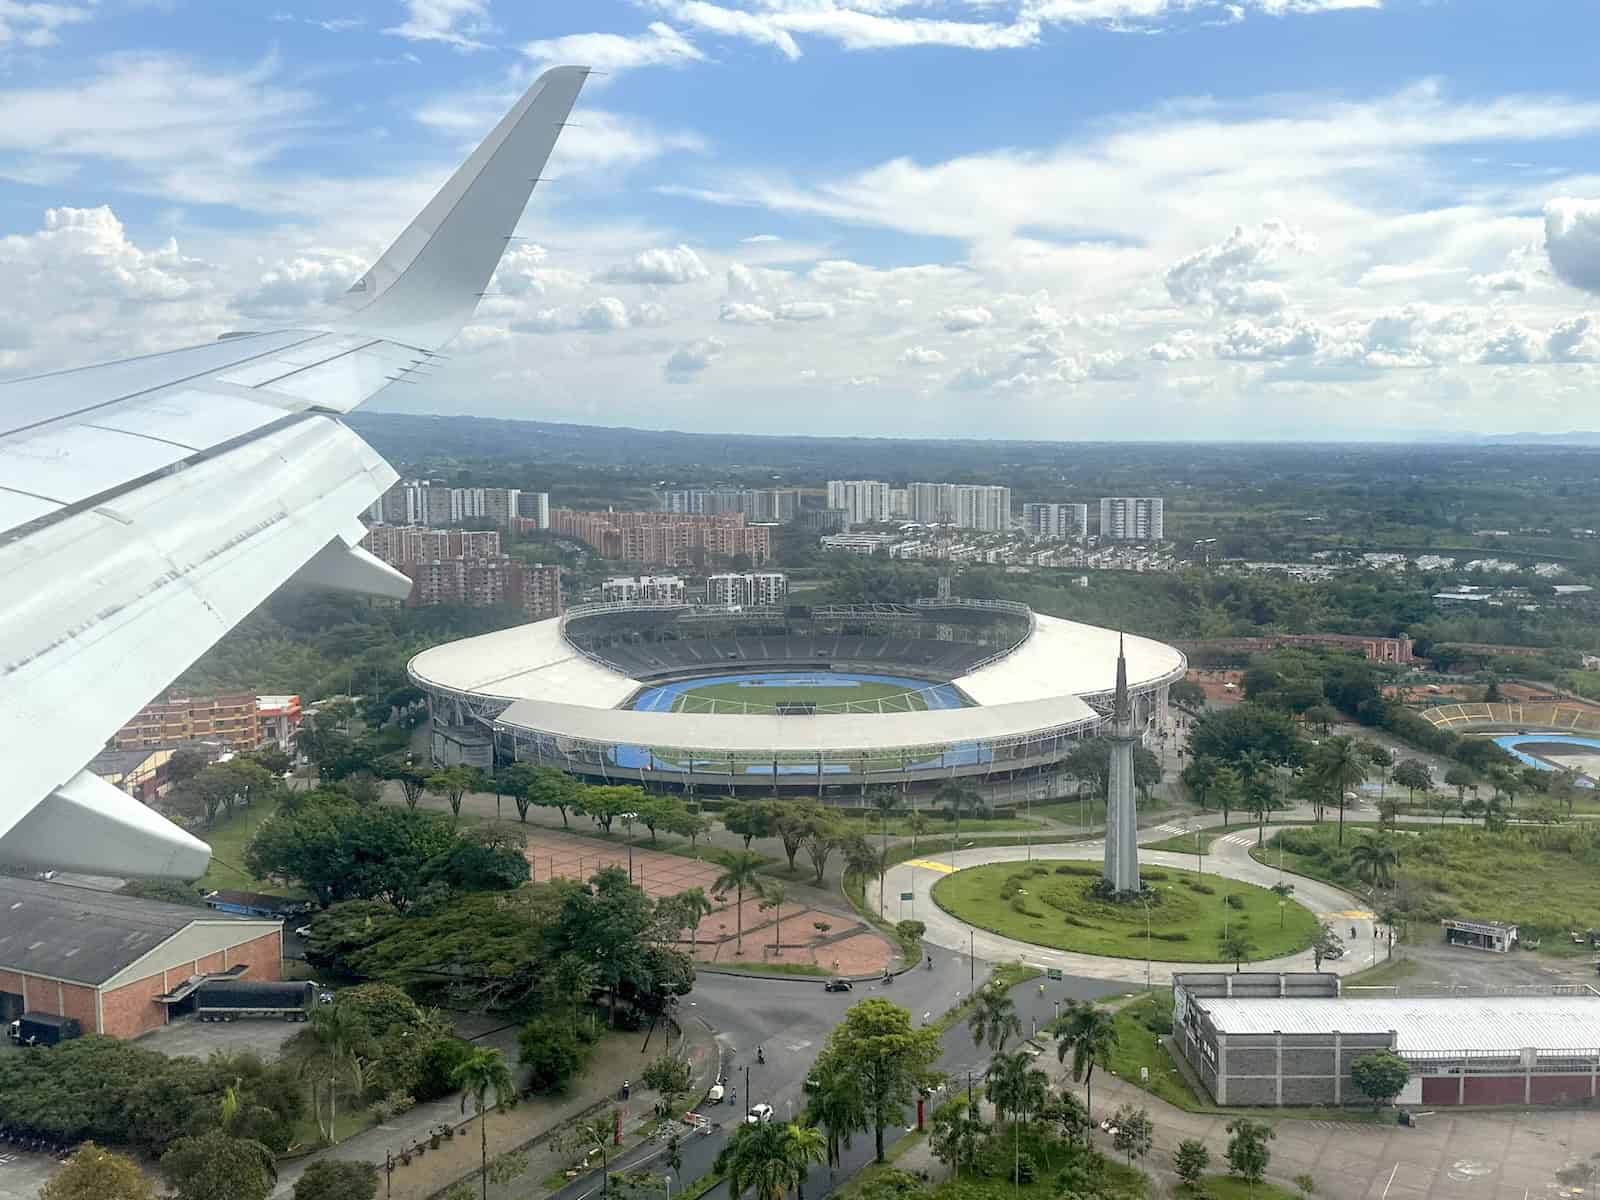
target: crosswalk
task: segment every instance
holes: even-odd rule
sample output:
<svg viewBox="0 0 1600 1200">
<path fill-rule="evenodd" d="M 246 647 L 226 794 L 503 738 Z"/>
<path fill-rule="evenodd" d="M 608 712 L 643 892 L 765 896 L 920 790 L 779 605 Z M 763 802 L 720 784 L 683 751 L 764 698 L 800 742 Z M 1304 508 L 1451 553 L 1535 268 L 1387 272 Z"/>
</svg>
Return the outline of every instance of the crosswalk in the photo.
<svg viewBox="0 0 1600 1200">
<path fill-rule="evenodd" d="M 1184 825 L 1169 822 L 1161 824 L 1155 827 L 1155 831 L 1172 835 L 1190 832 Z"/>
<path fill-rule="evenodd" d="M 1257 835 L 1252 831 L 1223 835 L 1217 840 L 1221 843 L 1232 846 L 1245 846 L 1254 844 Z"/>
</svg>

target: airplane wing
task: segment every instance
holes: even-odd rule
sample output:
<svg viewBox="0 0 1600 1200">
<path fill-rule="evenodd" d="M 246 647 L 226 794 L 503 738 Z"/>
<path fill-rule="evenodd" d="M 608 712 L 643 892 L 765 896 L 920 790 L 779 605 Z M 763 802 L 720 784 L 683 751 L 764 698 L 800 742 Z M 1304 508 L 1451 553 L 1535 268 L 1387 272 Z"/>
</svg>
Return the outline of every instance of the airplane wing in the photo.
<svg viewBox="0 0 1600 1200">
<path fill-rule="evenodd" d="M 8 775 L 0 796 L 0 861 L 119 875 L 199 876 L 209 862 L 210 848 L 83 767 L 124 723 L 287 580 L 400 599 L 411 581 L 360 548 L 360 514 L 397 479 L 394 469 L 336 418 L 427 363 L 473 314 L 588 74 L 587 68 L 562 66 L 541 75 L 394 243 L 343 298 L 344 316 L 318 327 L 229 335 L 212 344 L 0 384 L 0 757 Z"/>
</svg>

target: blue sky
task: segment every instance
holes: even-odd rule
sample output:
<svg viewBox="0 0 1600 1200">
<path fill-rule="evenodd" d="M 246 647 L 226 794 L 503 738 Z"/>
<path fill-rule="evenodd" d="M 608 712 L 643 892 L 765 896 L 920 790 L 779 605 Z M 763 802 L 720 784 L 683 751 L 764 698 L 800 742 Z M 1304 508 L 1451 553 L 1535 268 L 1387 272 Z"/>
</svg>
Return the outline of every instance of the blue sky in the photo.
<svg viewBox="0 0 1600 1200">
<path fill-rule="evenodd" d="M 1405 437 L 1432 432 L 1593 429 L 1600 333 L 1600 120 L 1593 5 L 1579 0 L 1238 0 L 544 0 L 377 0 L 278 5 L 147 0 L 0 1 L 0 283 L 31 304 L 0 319 L 0 369 L 15 373 L 318 317 L 544 64 L 577 61 L 598 67 L 523 225 L 526 235 L 444 375 L 375 406 L 702 430 L 1036 437 Z"/>
</svg>

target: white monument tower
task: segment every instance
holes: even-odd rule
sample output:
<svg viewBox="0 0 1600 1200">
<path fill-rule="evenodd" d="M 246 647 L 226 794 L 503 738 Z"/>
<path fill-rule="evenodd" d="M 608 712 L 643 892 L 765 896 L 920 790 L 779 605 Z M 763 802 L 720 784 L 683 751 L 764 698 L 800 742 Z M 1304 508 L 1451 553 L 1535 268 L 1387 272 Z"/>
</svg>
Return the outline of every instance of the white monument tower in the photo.
<svg viewBox="0 0 1600 1200">
<path fill-rule="evenodd" d="M 1137 740 L 1128 689 L 1125 659 L 1120 635 L 1112 725 L 1108 785 L 1104 863 L 1104 878 L 1116 892 L 1137 892 L 1140 887 L 1138 860 L 1134 770 L 1134 757 Z"/>
</svg>

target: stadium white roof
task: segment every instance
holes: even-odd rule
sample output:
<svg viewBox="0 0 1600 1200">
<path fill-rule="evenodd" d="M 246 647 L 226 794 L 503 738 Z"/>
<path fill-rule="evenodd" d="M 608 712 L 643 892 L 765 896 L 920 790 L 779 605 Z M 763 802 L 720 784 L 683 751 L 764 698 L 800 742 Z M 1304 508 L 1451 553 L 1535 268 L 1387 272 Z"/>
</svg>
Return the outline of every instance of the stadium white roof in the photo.
<svg viewBox="0 0 1600 1200">
<path fill-rule="evenodd" d="M 1109 694 L 1114 688 L 1119 633 L 1115 630 L 1037 614 L 1034 634 L 1009 655 L 952 682 L 982 706 L 1059 697 Z M 1147 638 L 1129 636 L 1124 639 L 1129 685 L 1135 692 L 1160 681 L 1180 678 L 1186 661 L 1176 648 Z"/>
<path fill-rule="evenodd" d="M 1600 994 L 1519 996 L 1379 998 L 1202 998 L 1192 1001 L 1209 1014 L 1218 1031 L 1229 1034 L 1309 1033 L 1395 1031 L 1398 1053 L 1405 1055 L 1448 1055 L 1474 1051 L 1517 1052 L 1528 1046 L 1544 1051 L 1600 1048 Z"/>
<path fill-rule="evenodd" d="M 497 725 L 601 743 L 635 744 L 666 748 L 715 749 L 725 753 L 821 753 L 847 756 L 856 752 L 873 754 L 940 744 L 1002 740 L 1100 719 L 1093 709 L 1077 697 L 1058 697 L 1043 701 L 902 713 L 786 715 L 756 714 L 694 714 L 630 710 L 606 711 L 577 704 L 535 700 L 518 700 L 498 716 Z"/>
<path fill-rule="evenodd" d="M 409 669 L 419 684 L 449 691 L 507 700 L 558 698 L 565 703 L 603 709 L 615 709 L 643 685 L 638 681 L 596 663 L 580 654 L 562 637 L 559 617 L 436 646 L 413 657 Z"/>
<path fill-rule="evenodd" d="M 614 710 L 643 686 L 641 682 L 585 658 L 563 638 L 559 617 L 433 647 L 412 659 L 409 670 L 420 685 L 440 690 L 508 701 L 533 700 Z M 1047 616 L 1037 616 L 1034 634 L 1003 659 L 951 681 L 983 707 L 1045 701 L 1061 706 L 1075 697 L 1109 694 L 1114 687 L 1118 631 Z M 1181 676 L 1186 661 L 1177 649 L 1150 639 L 1129 636 L 1125 640 L 1129 683 L 1134 692 Z M 1075 710 L 1067 706 L 1055 720 L 1040 722 L 1039 728 L 1072 722 Z M 935 713 L 910 714 L 923 728 Z M 917 742 L 938 740 L 940 735 L 932 733 L 916 737 Z M 973 710 L 967 709 L 961 723 L 969 728 Z"/>
</svg>

